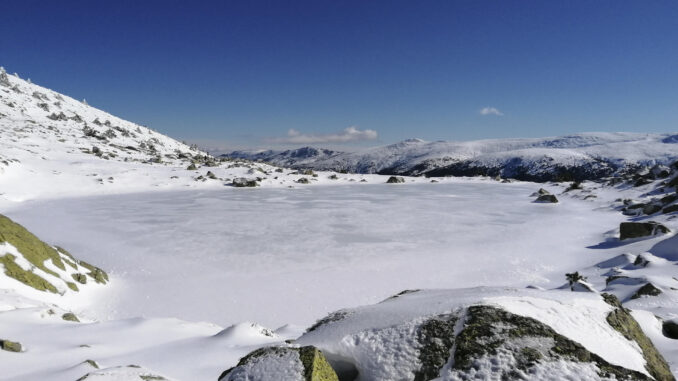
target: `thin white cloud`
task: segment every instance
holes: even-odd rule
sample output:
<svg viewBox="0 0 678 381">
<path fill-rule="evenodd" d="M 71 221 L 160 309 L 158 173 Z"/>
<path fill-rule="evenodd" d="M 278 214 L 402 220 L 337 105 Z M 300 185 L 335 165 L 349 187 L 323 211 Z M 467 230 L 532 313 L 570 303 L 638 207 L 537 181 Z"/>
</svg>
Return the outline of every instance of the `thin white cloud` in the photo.
<svg viewBox="0 0 678 381">
<path fill-rule="evenodd" d="M 504 115 L 501 111 L 494 107 L 483 107 L 479 112 L 480 114 L 486 116 L 486 115 L 490 115 L 503 116 Z"/>
<path fill-rule="evenodd" d="M 342 143 L 364 141 L 377 139 L 378 135 L 376 131 L 368 129 L 360 130 L 353 126 L 351 126 L 338 133 L 332 134 L 306 134 L 294 129 L 289 130 L 286 137 L 271 138 L 269 142 L 283 144 L 312 144 L 335 143 Z"/>
</svg>

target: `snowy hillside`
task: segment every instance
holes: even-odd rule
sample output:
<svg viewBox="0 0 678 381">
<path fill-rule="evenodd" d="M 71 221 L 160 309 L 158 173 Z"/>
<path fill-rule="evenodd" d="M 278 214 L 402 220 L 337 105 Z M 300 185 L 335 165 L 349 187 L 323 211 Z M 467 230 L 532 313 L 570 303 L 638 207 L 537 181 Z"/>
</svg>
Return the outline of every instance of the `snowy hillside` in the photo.
<svg viewBox="0 0 678 381">
<path fill-rule="evenodd" d="M 0 73 L 0 203 L 10 203 L 33 199 L 82 195 L 128 193 L 158 189 L 217 189 L 225 185 L 246 186 L 290 186 L 323 183 L 340 183 L 359 180 L 384 182 L 386 178 L 352 176 L 330 177 L 331 173 L 321 175 L 282 169 L 273 166 L 233 160 L 216 159 L 192 147 L 140 125 L 119 118 L 74 99 L 8 74 L 1 68 Z"/>
<path fill-rule="evenodd" d="M 298 168 L 369 173 L 440 176 L 467 176 L 486 175 L 534 181 L 595 179 L 613 174 L 630 167 L 664 164 L 678 158 L 678 134 L 596 133 L 584 133 L 568 136 L 538 139 L 502 139 L 461 142 L 428 142 L 418 139 L 411 139 L 383 147 L 378 147 L 355 153 L 339 152 L 308 147 L 285 151 L 236 151 L 225 155 L 225 157 L 251 159 Z"/>
</svg>

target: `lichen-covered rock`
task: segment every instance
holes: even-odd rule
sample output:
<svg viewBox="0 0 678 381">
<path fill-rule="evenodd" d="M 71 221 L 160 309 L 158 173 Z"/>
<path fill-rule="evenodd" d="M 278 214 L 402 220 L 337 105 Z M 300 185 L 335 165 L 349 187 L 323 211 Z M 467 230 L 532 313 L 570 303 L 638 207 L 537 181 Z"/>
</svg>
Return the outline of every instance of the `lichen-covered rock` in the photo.
<svg viewBox="0 0 678 381">
<path fill-rule="evenodd" d="M 668 233 L 669 229 L 663 225 L 659 223 L 652 221 L 647 222 L 624 222 L 620 224 L 620 240 L 645 237 L 651 236 L 658 234 Z"/>
<path fill-rule="evenodd" d="M 22 346 L 19 342 L 9 341 L 11 340 L 0 339 L 0 349 L 5 351 L 14 352 L 21 352 L 22 350 Z"/>
<path fill-rule="evenodd" d="M 535 201 L 535 202 L 540 203 L 558 203 L 558 200 L 556 196 L 554 195 L 548 194 L 544 194 L 539 196 L 538 197 Z"/>
<path fill-rule="evenodd" d="M 647 337 L 629 311 L 621 305 L 620 301 L 613 295 L 608 294 L 603 294 L 604 301 L 616 308 L 608 314 L 607 319 L 608 324 L 623 335 L 627 339 L 635 342 L 640 348 L 646 363 L 645 368 L 657 381 L 676 381 L 668 365 L 663 357 L 656 348 L 650 339 Z"/>
<path fill-rule="evenodd" d="M 322 352 L 311 345 L 299 348 L 291 347 L 267 347 L 258 349 L 242 358 L 236 366 L 223 372 L 219 377 L 219 381 L 247 381 L 251 380 L 264 381 L 276 381 L 280 380 L 299 381 L 339 381 L 337 375 L 325 358 Z"/>
<path fill-rule="evenodd" d="M 387 179 L 386 183 L 392 184 L 395 183 L 405 183 L 405 179 L 403 177 L 397 176 L 392 176 Z"/>
<path fill-rule="evenodd" d="M 454 363 L 452 371 L 473 377 L 475 362 L 484 357 L 491 356 L 509 364 L 504 364 L 501 379 L 530 379 L 530 375 L 540 371 L 534 368 L 544 366 L 550 362 L 567 361 L 577 363 L 594 363 L 601 377 L 613 377 L 630 380 L 649 380 L 650 378 L 641 373 L 608 363 L 599 356 L 592 353 L 579 344 L 557 333 L 550 327 L 534 319 L 513 314 L 492 306 L 471 306 L 468 310 L 467 322 L 456 340 L 456 349 L 454 355 Z"/>
</svg>

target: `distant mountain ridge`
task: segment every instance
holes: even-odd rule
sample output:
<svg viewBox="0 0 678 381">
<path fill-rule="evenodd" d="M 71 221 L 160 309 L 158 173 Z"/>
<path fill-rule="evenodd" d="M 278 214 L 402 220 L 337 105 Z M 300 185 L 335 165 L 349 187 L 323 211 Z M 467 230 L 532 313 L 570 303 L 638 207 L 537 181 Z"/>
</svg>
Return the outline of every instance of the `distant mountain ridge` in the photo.
<svg viewBox="0 0 678 381">
<path fill-rule="evenodd" d="M 351 153 L 310 147 L 281 151 L 270 150 L 262 151 L 235 151 L 221 156 L 266 162 L 289 167 L 354 172 L 422 176 L 499 176 L 534 181 L 595 179 L 632 169 L 636 170 L 640 167 L 673 162 L 678 156 L 678 134 L 606 133 L 599 132 L 574 134 L 560 137 L 493 139 L 463 142 L 447 141 L 428 142 L 420 139 L 410 139 L 386 146 L 372 148 L 359 152 Z"/>
</svg>

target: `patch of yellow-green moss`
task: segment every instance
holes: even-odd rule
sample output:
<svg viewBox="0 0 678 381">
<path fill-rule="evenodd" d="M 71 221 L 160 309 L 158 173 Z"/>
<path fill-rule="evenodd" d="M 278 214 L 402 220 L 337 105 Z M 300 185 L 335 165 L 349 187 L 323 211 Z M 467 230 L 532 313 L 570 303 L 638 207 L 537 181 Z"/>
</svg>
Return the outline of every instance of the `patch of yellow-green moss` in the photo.
<svg viewBox="0 0 678 381">
<path fill-rule="evenodd" d="M 72 290 L 78 292 L 76 291 L 80 291 L 79 290 L 76 284 L 72 282 L 66 282 L 67 286 Z"/>
<path fill-rule="evenodd" d="M 48 291 L 54 293 L 58 291 L 55 286 L 43 278 L 29 270 L 25 270 L 18 265 L 15 261 L 16 257 L 11 254 L 5 254 L 4 256 L 0 256 L 0 264 L 3 264 L 5 275 L 40 291 Z"/>
</svg>

